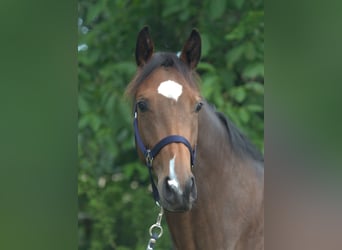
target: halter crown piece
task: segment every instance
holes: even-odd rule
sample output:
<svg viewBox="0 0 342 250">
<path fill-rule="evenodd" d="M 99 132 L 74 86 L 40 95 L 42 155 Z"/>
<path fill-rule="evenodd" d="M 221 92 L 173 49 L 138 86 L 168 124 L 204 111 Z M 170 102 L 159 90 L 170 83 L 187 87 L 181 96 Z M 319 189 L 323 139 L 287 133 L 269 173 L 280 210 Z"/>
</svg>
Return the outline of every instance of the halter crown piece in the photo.
<svg viewBox="0 0 342 250">
<path fill-rule="evenodd" d="M 145 158 L 145 163 L 149 170 L 150 179 L 152 187 L 153 196 L 157 204 L 159 205 L 159 199 L 160 201 L 158 190 L 154 181 L 152 174 L 152 166 L 154 157 L 159 153 L 162 148 L 169 144 L 174 143 L 181 143 L 185 145 L 188 149 L 190 153 L 190 161 L 192 168 L 194 165 L 194 161 L 196 153 L 196 149 L 193 149 L 189 141 L 185 137 L 177 135 L 171 135 L 166 137 L 162 139 L 151 149 L 147 149 L 144 144 L 140 135 L 138 127 L 137 110 L 137 105 L 135 105 L 134 116 L 134 122 L 135 142 L 139 149 L 143 154 Z"/>
</svg>

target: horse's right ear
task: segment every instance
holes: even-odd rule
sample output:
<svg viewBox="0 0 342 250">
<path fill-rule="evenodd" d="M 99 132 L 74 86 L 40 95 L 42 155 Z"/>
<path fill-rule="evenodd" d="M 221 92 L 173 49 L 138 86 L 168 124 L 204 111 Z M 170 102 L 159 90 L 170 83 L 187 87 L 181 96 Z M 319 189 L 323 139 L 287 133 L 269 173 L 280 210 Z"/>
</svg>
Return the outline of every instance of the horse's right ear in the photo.
<svg viewBox="0 0 342 250">
<path fill-rule="evenodd" d="M 153 42 L 149 33 L 149 28 L 146 26 L 139 32 L 136 45 L 135 57 L 136 55 L 136 64 L 140 67 L 146 64 L 149 59 L 150 59 L 152 55 L 154 50 L 154 46 Z"/>
</svg>

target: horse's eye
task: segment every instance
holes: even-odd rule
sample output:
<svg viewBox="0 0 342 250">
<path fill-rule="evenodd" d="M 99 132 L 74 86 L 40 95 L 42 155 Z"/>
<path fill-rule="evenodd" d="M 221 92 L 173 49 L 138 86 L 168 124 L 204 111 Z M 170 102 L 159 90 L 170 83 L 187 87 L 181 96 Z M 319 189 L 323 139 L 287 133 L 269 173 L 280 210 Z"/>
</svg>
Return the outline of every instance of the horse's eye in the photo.
<svg viewBox="0 0 342 250">
<path fill-rule="evenodd" d="M 141 112 L 143 112 L 147 111 L 148 107 L 146 102 L 144 101 L 139 101 L 137 104 L 138 107 Z"/>
<path fill-rule="evenodd" d="M 195 112 L 199 112 L 201 109 L 203 105 L 203 104 L 204 103 L 200 102 L 196 104 Z"/>
</svg>

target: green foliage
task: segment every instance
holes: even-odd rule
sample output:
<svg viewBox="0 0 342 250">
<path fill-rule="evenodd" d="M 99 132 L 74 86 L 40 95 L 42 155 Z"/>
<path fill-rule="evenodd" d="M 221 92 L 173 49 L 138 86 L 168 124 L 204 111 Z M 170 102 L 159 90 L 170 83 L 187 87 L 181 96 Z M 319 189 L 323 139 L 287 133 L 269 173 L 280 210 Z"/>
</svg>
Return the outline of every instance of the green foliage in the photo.
<svg viewBox="0 0 342 250">
<path fill-rule="evenodd" d="M 119 0 L 113 1 L 101 0 L 95 1 L 79 0 L 79 50 L 78 54 L 79 68 L 79 132 L 78 143 L 80 163 L 78 181 L 79 211 L 79 249 L 145 249 L 148 239 L 148 228 L 155 221 L 158 211 L 151 197 L 147 170 L 138 160 L 134 145 L 132 122 L 132 112 L 130 101 L 123 96 L 125 88 L 132 78 L 136 69 L 134 57 L 135 44 L 138 31 L 146 24 L 150 26 L 157 50 L 180 51 L 183 44 L 193 27 L 199 28 L 202 38 L 202 58 L 197 70 L 202 78 L 201 89 L 203 96 L 225 114 L 263 151 L 264 42 L 264 21 L 263 2 L 258 0 L 211 0 L 197 1 L 193 0 L 175 1 L 127 1 Z M 157 243 L 159 249 L 172 249 L 165 221 L 163 221 L 166 233 Z"/>
</svg>

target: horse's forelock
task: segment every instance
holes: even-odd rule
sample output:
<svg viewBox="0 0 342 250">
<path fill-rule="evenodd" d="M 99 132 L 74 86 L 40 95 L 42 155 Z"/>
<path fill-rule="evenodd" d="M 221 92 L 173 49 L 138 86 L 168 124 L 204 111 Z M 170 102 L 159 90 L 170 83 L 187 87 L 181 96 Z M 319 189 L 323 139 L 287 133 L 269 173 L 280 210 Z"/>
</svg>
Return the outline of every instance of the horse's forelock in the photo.
<svg viewBox="0 0 342 250">
<path fill-rule="evenodd" d="M 198 89 L 195 73 L 186 65 L 178 58 L 176 54 L 167 52 L 158 52 L 160 53 L 155 53 L 145 66 L 139 69 L 138 69 L 137 73 L 126 89 L 126 94 L 132 97 L 135 96 L 136 92 L 138 88 L 151 73 L 158 68 L 163 67 L 169 68 L 171 67 L 176 69 L 188 82 L 192 88 Z"/>
</svg>

